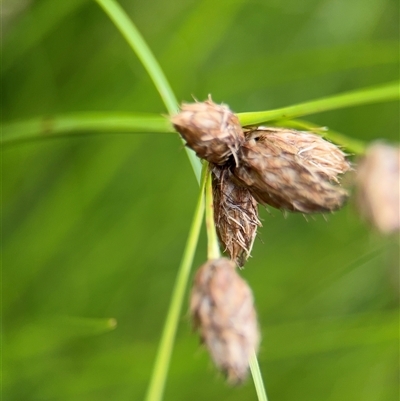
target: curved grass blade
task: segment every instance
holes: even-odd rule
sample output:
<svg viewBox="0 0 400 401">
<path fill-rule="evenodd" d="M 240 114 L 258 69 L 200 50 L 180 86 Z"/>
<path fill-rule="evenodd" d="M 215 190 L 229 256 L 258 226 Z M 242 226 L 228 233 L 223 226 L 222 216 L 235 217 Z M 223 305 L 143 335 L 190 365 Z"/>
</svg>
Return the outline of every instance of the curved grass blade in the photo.
<svg viewBox="0 0 400 401">
<path fill-rule="evenodd" d="M 121 33 L 140 60 L 145 68 L 157 89 L 169 113 L 172 114 L 177 112 L 179 108 L 178 103 L 167 79 L 153 54 L 136 27 L 125 12 L 118 3 L 112 0 L 95 0 L 110 18 Z M 199 160 L 191 149 L 185 148 L 196 177 L 199 184 L 200 180 L 201 170 L 201 165 Z"/>
<path fill-rule="evenodd" d="M 249 361 L 249 364 L 255 387 L 257 395 L 259 401 L 268 401 L 263 381 L 256 354 L 255 355 L 254 351 Z"/>
<path fill-rule="evenodd" d="M 259 125 L 269 121 L 282 120 L 286 120 L 327 111 L 360 105 L 382 102 L 397 100 L 400 96 L 399 87 L 399 81 L 390 83 L 370 88 L 366 88 L 337 95 L 291 106 L 268 111 L 240 113 L 238 115 L 240 121 L 243 126 Z"/>
<path fill-rule="evenodd" d="M 39 117 L 24 121 L 19 121 L 7 123 L 2 126 L 1 144 L 8 144 L 30 140 L 82 134 L 83 133 L 97 133 L 101 132 L 110 133 L 129 133 L 138 132 L 143 133 L 147 132 L 158 133 L 170 133 L 175 132 L 166 118 L 156 114 L 147 114 L 112 112 L 86 112 L 61 115 L 57 115 L 52 117 Z"/>
<path fill-rule="evenodd" d="M 151 78 L 157 89 L 167 109 L 171 114 L 177 112 L 178 108 L 178 103 L 173 93 L 172 89 L 156 59 L 147 45 L 142 36 L 128 16 L 118 3 L 112 0 L 95 0 L 102 7 L 105 12 L 113 22 L 120 32 L 137 55 Z"/>
</svg>

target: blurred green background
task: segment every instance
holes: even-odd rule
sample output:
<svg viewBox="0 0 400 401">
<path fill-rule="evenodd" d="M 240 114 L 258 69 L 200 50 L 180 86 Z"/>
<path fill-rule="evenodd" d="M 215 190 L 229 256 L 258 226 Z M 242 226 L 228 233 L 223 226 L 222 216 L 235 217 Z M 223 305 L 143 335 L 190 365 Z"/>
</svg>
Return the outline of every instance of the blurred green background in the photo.
<svg viewBox="0 0 400 401">
<path fill-rule="evenodd" d="M 79 135 L 55 139 L 41 139 L 2 147 L 3 251 L 3 399 L 9 401 L 75 400 L 143 400 L 146 391 L 172 289 L 196 203 L 198 187 L 179 138 L 172 134 L 124 134 Z M 263 337 L 259 360 L 270 401 L 350 400 L 379 401 L 399 399 L 399 291 L 397 239 L 380 237 L 360 221 L 351 203 L 341 211 L 327 217 L 307 218 L 260 210 L 263 223 L 250 260 L 241 274 L 253 288 Z M 211 92 L 215 101 L 228 103 L 236 112 L 266 110 L 398 79 L 399 4 L 397 0 L 308 0 L 232 1 L 224 0 L 154 1 L 122 0 L 121 4 L 135 22 L 161 64 L 179 100 L 204 99 Z M 166 114 L 166 110 L 140 62 L 102 10 L 91 0 L 2 0 L 2 117 L 4 122 L 77 111 L 132 111 Z M 228 388 L 192 332 L 184 304 L 164 400 L 256 400 L 252 380 L 238 388 Z M 366 141 L 379 137 L 395 141 L 399 132 L 398 103 L 391 102 L 323 113 L 308 118 L 313 122 Z M 203 231 L 194 266 L 202 264 L 206 257 L 206 243 Z"/>
</svg>

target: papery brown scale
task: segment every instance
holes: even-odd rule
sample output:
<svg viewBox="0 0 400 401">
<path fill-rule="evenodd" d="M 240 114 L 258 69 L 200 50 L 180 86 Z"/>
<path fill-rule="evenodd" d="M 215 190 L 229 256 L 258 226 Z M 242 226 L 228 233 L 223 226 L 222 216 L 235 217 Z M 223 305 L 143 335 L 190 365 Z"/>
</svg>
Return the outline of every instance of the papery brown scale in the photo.
<svg viewBox="0 0 400 401">
<path fill-rule="evenodd" d="M 225 105 L 219 105 L 214 103 L 210 96 L 207 101 L 181 105 L 181 111 L 177 114 L 171 117 L 171 121 L 175 128 L 183 137 L 190 148 L 196 152 L 197 156 L 211 163 L 221 165 L 225 163 L 233 154 L 234 158 L 240 146 L 244 141 L 244 134 L 237 116 Z"/>
<path fill-rule="evenodd" d="M 232 174 L 228 168 L 214 166 L 212 170 L 212 177 L 214 208 L 214 218 L 217 234 L 222 244 L 232 260 L 240 267 L 244 265 L 250 255 L 257 232 L 257 228 L 261 225 L 258 215 L 258 211 L 257 202 L 247 188 L 239 186 L 232 180 Z"/>
<path fill-rule="evenodd" d="M 312 156 L 312 151 L 300 146 L 298 142 L 294 144 L 282 137 L 277 133 L 272 135 L 273 140 L 269 139 L 271 135 L 264 133 L 254 136 L 254 132 L 247 136 L 247 140 L 238 153 L 239 165 L 233 167 L 232 171 L 238 184 L 247 186 L 257 200 L 263 204 L 286 210 L 305 213 L 328 212 L 336 210 L 343 206 L 348 196 L 347 191 L 329 181 L 336 181 L 338 175 L 332 173 L 333 170 L 330 165 L 329 172 L 320 160 L 317 164 Z M 299 153 L 302 148 L 305 155 L 310 151 L 307 158 Z M 342 160 L 340 160 L 339 166 L 343 169 Z M 299 140 L 303 139 L 299 136 Z"/>
<path fill-rule="evenodd" d="M 199 331 L 202 341 L 208 349 L 215 364 L 224 373 L 231 384 L 238 384 L 246 378 L 249 364 L 249 359 L 253 352 L 257 352 L 260 337 L 251 289 L 243 279 L 237 274 L 234 262 L 224 258 L 210 260 L 200 267 L 196 274 L 193 285 L 190 302 L 190 310 L 195 329 Z"/>
</svg>

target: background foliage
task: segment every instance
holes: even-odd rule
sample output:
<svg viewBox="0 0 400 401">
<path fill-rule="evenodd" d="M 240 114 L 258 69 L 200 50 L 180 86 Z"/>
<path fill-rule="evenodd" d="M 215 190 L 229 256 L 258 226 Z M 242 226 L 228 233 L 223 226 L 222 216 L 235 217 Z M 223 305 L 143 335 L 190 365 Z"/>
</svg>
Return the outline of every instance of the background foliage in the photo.
<svg viewBox="0 0 400 401">
<path fill-rule="evenodd" d="M 144 397 L 176 273 L 196 202 L 198 187 L 177 134 L 102 134 L 38 140 L 2 147 L 3 248 L 3 395 L 6 400 L 140 400 Z M 263 225 L 251 259 L 242 274 L 254 290 L 263 337 L 259 359 L 270 400 L 396 400 L 398 396 L 398 308 L 399 304 L 397 240 L 380 237 L 359 220 L 351 203 L 343 210 L 324 219 L 321 215 L 306 221 L 302 216 L 262 210 Z M 203 99 L 211 92 L 215 101 L 228 103 L 235 112 L 265 110 L 358 88 L 387 82 L 398 78 L 398 2 L 394 0 L 344 0 L 230 1 L 226 0 L 152 1 L 120 1 L 149 43 L 180 100 Z M 163 104 L 139 61 L 101 9 L 93 1 L 3 0 L 2 114 L 5 121 L 77 111 L 129 111 L 166 113 Z M 193 334 L 186 314 L 181 320 L 166 390 L 166 400 L 233 400 L 256 399 L 251 381 L 239 389 L 226 387 Z M 398 103 L 392 102 L 323 113 L 308 118 L 313 122 L 367 141 L 379 137 L 397 141 L 399 129 Z M 195 261 L 195 267 L 206 259 L 204 234 Z"/>
</svg>

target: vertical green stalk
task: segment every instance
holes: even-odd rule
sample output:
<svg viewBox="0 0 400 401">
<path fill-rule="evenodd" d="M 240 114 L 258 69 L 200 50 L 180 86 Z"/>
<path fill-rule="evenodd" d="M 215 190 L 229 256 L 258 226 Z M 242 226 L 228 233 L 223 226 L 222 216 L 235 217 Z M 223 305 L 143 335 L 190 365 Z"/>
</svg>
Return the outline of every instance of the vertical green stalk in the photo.
<svg viewBox="0 0 400 401">
<path fill-rule="evenodd" d="M 181 263 L 172 294 L 172 296 L 165 323 L 155 362 L 151 379 L 145 401 L 161 401 L 163 394 L 168 370 L 179 318 L 181 311 L 190 271 L 197 245 L 204 212 L 204 191 L 207 174 L 207 164 L 203 169 L 199 196 L 192 224 Z"/>
<path fill-rule="evenodd" d="M 211 172 L 207 167 L 206 193 L 205 196 L 206 210 L 205 208 L 206 216 L 206 225 L 208 245 L 207 254 L 208 259 L 216 259 L 220 257 L 220 251 L 217 238 L 214 219 L 214 209 L 212 189 L 212 181 Z"/>
<path fill-rule="evenodd" d="M 255 386 L 256 391 L 257 395 L 259 401 L 268 401 L 263 381 L 256 354 L 254 351 L 252 355 L 250 358 L 249 362 L 250 368 Z"/>
</svg>

